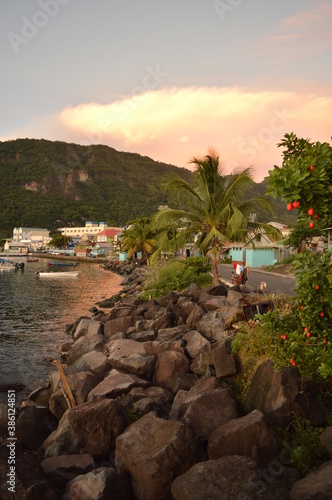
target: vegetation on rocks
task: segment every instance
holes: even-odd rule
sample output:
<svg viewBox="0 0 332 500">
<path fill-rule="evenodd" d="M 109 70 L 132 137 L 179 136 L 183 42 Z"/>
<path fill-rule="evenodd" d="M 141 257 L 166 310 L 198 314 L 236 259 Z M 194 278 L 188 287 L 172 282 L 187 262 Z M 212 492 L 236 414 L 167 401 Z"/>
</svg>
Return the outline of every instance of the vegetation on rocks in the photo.
<svg viewBox="0 0 332 500">
<path fill-rule="evenodd" d="M 172 291 L 182 291 L 192 283 L 195 283 L 201 286 L 207 286 L 212 284 L 212 278 L 210 272 L 211 266 L 206 258 L 193 257 L 183 261 L 175 259 L 162 262 L 158 269 L 154 268 L 147 278 L 141 297 L 145 299 L 157 297 L 161 297 Z"/>
</svg>

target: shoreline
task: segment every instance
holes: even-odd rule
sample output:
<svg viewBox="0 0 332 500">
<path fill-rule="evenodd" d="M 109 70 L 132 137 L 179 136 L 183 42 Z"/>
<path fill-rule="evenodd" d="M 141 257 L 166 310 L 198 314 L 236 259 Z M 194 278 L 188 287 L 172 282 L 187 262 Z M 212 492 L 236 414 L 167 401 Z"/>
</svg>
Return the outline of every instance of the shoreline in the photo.
<svg viewBox="0 0 332 500">
<path fill-rule="evenodd" d="M 288 426 L 291 413 L 303 412 L 319 426 L 324 422 L 324 408 L 312 387 L 306 387 L 311 404 L 320 408 L 320 414 L 312 415 L 295 367 L 284 367 L 280 377 L 268 359 L 261 364 L 251 382 L 245 405 L 237 397 L 243 374 L 228 346 L 236 334 L 232 326 L 244 316 L 244 305 L 257 302 L 258 298 L 255 292 L 234 287 L 230 289 L 222 285 L 201 288 L 193 283 L 183 292 L 172 292 L 158 299 L 144 300 L 139 298 L 146 271 L 134 264 L 110 262 L 108 270 L 123 277 L 121 299 L 115 300 L 107 315 L 96 308 L 91 318 L 78 318 L 71 326 L 71 340 L 60 346 L 63 358 L 62 367 L 50 377 L 48 386 L 38 388 L 28 396 L 30 403 L 16 414 L 17 458 L 15 484 L 25 491 L 43 487 L 43 497 L 61 499 L 77 498 L 80 491 L 91 491 L 91 486 L 100 497 L 127 500 L 150 498 L 188 498 L 198 491 L 205 492 L 211 487 L 212 476 L 214 498 L 255 495 L 264 486 L 262 500 L 292 497 L 291 491 L 305 481 L 296 470 L 283 461 L 286 450 L 278 443 L 272 425 Z M 24 471 L 33 465 L 40 473 L 38 483 L 26 478 Z M 5 442 L 0 447 L 0 459 L 8 456 Z M 324 488 L 327 483 L 325 477 L 318 478 Z M 320 468 L 330 467 L 328 460 Z M 151 476 L 150 470 L 159 472 Z M 274 474 L 276 463 L 279 470 Z"/>
</svg>

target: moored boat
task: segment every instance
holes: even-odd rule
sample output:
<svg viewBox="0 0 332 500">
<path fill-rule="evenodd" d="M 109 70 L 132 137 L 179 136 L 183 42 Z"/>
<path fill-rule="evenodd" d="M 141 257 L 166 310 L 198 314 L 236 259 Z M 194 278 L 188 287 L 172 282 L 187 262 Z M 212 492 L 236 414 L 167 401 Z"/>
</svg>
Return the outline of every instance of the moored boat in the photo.
<svg viewBox="0 0 332 500">
<path fill-rule="evenodd" d="M 3 271 L 18 270 L 18 269 L 23 270 L 24 268 L 24 263 L 22 262 L 20 263 L 14 262 L 10 260 L 4 259 L 0 259 L 0 271 Z"/>
<path fill-rule="evenodd" d="M 53 272 L 45 272 L 41 270 L 39 271 L 38 271 L 35 273 L 41 277 L 61 278 L 66 278 L 77 277 L 79 273 L 79 271 L 75 271 Z"/>
<path fill-rule="evenodd" d="M 37 262 L 40 260 L 36 257 L 27 257 L 27 262 Z"/>
</svg>

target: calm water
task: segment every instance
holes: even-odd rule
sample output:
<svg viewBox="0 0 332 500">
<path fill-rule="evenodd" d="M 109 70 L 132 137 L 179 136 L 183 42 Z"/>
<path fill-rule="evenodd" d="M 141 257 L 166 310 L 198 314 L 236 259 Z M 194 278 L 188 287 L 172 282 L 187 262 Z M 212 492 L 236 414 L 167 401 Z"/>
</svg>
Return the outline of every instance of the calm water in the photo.
<svg viewBox="0 0 332 500">
<path fill-rule="evenodd" d="M 88 310 L 100 300 L 108 298 L 120 290 L 121 277 L 103 269 L 98 264 L 82 263 L 75 269 L 80 271 L 77 278 L 40 278 L 35 272 L 41 268 L 48 272 L 47 259 L 41 259 L 35 263 L 26 263 L 24 271 L 12 271 L 0 272 L 0 384 L 16 382 L 21 382 L 27 387 L 26 391 L 17 394 L 18 399 L 22 399 L 28 393 L 47 382 L 50 373 L 56 369 L 52 360 L 60 358 L 59 345 L 71 339 L 65 332 L 66 325 L 73 322 L 82 315 L 92 317 Z M 72 267 L 61 267 L 57 270 L 70 271 Z M 7 393 L 0 393 L 0 402 L 5 397 Z M 20 262 L 25 259 L 15 259 Z"/>
</svg>

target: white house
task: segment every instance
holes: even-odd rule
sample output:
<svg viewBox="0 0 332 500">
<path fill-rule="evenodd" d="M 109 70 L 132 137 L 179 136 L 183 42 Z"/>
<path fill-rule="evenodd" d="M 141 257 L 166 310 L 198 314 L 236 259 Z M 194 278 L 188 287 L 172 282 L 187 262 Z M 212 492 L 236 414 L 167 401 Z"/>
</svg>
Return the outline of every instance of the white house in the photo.
<svg viewBox="0 0 332 500">
<path fill-rule="evenodd" d="M 87 235 L 90 240 L 93 237 L 106 230 L 113 230 L 118 232 L 116 233 L 122 232 L 124 228 L 114 227 L 108 227 L 107 222 L 97 222 L 87 221 L 84 227 L 66 227 L 58 228 L 62 235 L 69 237 L 75 242 L 80 241 L 84 235 Z"/>
<path fill-rule="evenodd" d="M 51 239 L 49 235 L 49 230 L 42 228 L 32 228 L 21 227 L 13 229 L 13 243 L 20 243 L 24 244 L 31 250 L 37 250 L 41 248 L 45 248 Z"/>
</svg>

